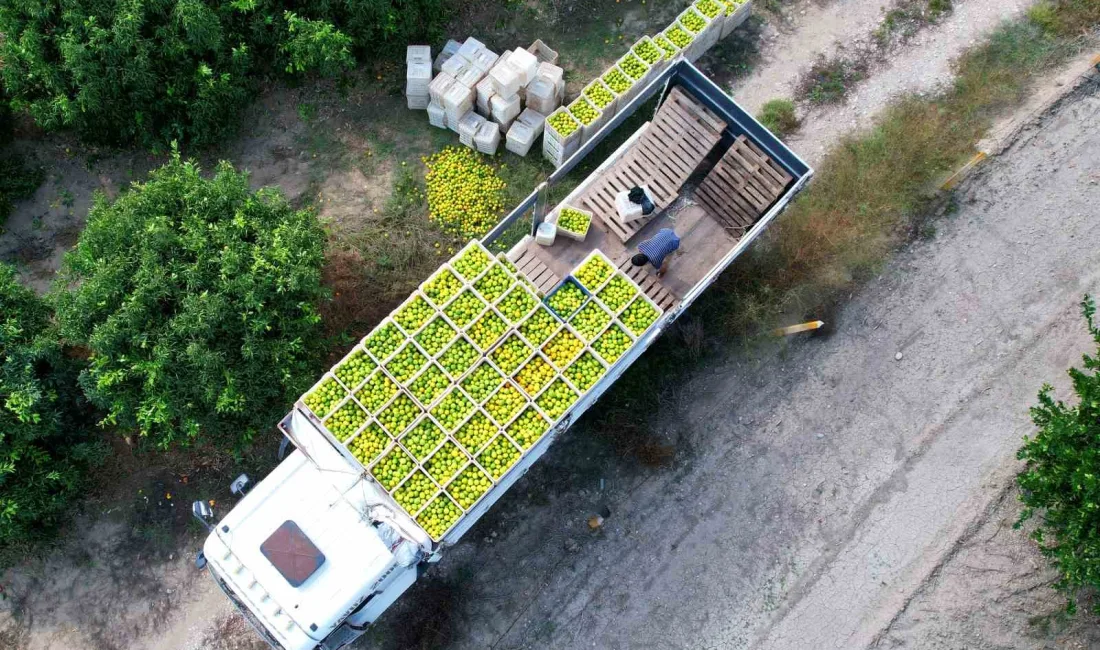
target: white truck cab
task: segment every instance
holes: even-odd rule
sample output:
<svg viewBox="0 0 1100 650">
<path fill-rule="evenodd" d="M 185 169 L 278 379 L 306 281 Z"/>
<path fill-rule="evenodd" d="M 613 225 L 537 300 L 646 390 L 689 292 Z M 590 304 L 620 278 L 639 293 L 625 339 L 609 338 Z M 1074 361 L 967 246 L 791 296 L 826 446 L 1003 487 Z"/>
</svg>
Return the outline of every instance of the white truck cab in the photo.
<svg viewBox="0 0 1100 650">
<path fill-rule="evenodd" d="M 301 413 L 294 411 L 279 425 L 298 447 L 246 495 L 221 521 L 211 528 L 201 556 L 214 579 L 271 647 L 287 650 L 336 650 L 355 639 L 416 580 L 419 565 L 429 559 L 430 541 L 395 518 L 394 513 L 384 505 L 385 493 L 332 448 Z"/>
</svg>

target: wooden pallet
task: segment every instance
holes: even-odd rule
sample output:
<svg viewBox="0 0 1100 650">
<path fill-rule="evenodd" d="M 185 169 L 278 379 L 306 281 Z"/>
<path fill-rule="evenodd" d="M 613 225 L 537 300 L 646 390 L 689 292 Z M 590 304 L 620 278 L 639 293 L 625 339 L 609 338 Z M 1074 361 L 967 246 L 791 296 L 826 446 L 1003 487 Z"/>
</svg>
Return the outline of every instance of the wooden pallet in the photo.
<svg viewBox="0 0 1100 650">
<path fill-rule="evenodd" d="M 560 280 L 559 276 L 549 269 L 531 248 L 538 245 L 532 239 L 528 239 L 525 245 L 521 248 L 514 259 L 510 259 L 516 268 L 525 275 L 540 292 L 544 294 L 557 285 Z"/>
<path fill-rule="evenodd" d="M 649 265 L 639 267 L 632 264 L 631 256 L 629 255 L 618 263 L 618 268 L 635 282 L 655 304 L 666 312 L 679 304 L 679 299 L 666 287 L 660 281 L 650 269 Z"/>
<path fill-rule="evenodd" d="M 676 86 L 672 90 L 646 130 L 622 157 L 606 170 L 581 198 L 581 202 L 624 244 L 677 198 L 684 184 L 721 138 L 727 123 Z M 657 209 L 649 217 L 626 224 L 619 221 L 614 199 L 619 193 L 641 185 L 649 186 Z"/>
<path fill-rule="evenodd" d="M 792 180 L 792 176 L 742 135 L 735 142 L 698 187 L 695 195 L 700 204 L 729 231 L 739 237 L 744 234 L 783 192 Z"/>
</svg>

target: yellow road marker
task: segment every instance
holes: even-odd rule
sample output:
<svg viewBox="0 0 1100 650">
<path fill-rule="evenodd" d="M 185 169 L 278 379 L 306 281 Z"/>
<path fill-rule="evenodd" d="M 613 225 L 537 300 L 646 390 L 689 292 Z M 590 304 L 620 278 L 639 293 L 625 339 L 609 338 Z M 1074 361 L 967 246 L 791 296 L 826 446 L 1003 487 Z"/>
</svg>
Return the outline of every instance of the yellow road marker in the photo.
<svg viewBox="0 0 1100 650">
<path fill-rule="evenodd" d="M 776 329 L 772 332 L 774 336 L 784 336 L 802 332 L 815 330 L 823 327 L 824 322 L 820 320 L 818 320 Z"/>
</svg>

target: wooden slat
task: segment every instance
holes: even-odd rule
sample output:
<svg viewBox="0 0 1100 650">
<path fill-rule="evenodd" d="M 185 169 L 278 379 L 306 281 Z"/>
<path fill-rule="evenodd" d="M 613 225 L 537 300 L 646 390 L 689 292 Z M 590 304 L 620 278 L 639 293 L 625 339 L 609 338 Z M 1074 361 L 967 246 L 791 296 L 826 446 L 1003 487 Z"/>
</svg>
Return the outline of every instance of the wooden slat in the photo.
<svg viewBox="0 0 1100 650">
<path fill-rule="evenodd" d="M 743 135 L 738 137 L 696 190 L 696 196 L 702 206 L 725 228 L 739 235 L 751 227 L 763 212 L 779 197 L 793 178 Z"/>
<path fill-rule="evenodd" d="M 680 88 L 673 88 L 647 129 L 627 152 L 604 172 L 582 196 L 581 201 L 612 234 L 625 243 L 677 198 L 684 184 L 720 140 L 726 124 L 708 109 L 695 101 Z M 619 222 L 614 200 L 618 194 L 637 185 L 649 186 L 658 210 L 650 217 L 626 224 Z"/>
</svg>

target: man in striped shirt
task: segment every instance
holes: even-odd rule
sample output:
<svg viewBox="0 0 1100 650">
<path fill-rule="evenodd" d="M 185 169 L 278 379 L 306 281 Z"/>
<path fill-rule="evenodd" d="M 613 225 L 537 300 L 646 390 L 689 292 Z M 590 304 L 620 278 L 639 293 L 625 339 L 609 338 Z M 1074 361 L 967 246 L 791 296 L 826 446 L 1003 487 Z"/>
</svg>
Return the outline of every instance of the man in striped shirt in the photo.
<svg viewBox="0 0 1100 650">
<path fill-rule="evenodd" d="M 633 256 L 632 263 L 636 266 L 642 266 L 648 263 L 657 269 L 657 276 L 662 278 L 667 271 L 669 261 L 668 256 L 680 247 L 680 239 L 672 228 L 662 228 L 650 239 L 641 243 L 638 248 L 639 253 Z"/>
</svg>

